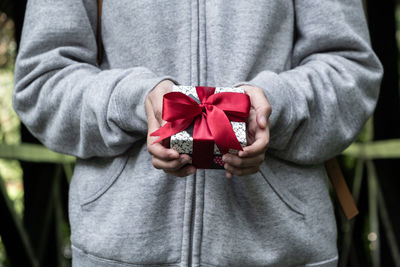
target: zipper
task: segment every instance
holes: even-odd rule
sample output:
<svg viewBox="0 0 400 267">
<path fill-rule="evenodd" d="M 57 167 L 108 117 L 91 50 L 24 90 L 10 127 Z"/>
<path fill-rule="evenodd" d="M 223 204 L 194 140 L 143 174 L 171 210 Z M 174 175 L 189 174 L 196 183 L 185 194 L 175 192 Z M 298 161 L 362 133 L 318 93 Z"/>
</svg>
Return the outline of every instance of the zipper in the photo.
<svg viewBox="0 0 400 267">
<path fill-rule="evenodd" d="M 191 223 L 190 229 L 189 244 L 189 253 L 188 266 L 191 266 L 192 262 L 193 246 L 194 220 L 195 211 L 196 199 L 196 174 L 194 174 L 193 179 L 193 185 L 192 202 L 191 217 L 190 215 Z"/>
<path fill-rule="evenodd" d="M 192 266 L 192 262 L 194 235 L 194 225 L 195 221 L 194 219 L 195 215 L 196 199 L 196 172 L 193 176 L 193 180 L 192 201 L 192 205 L 190 219 L 191 221 L 189 235 L 189 253 L 188 266 Z M 200 85 L 200 54 L 199 56 L 200 50 L 200 10 L 199 12 L 200 7 L 199 0 L 196 0 L 197 22 L 197 47 L 196 51 L 197 55 L 197 71 L 196 69 L 197 79 L 198 85 Z"/>
</svg>

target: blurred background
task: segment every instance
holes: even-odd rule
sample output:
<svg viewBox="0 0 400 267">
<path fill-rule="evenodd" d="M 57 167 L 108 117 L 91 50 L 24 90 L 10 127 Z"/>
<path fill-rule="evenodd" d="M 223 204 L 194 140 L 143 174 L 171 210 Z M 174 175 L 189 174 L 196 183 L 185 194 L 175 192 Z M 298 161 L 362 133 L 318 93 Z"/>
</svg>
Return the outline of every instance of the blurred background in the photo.
<svg viewBox="0 0 400 267">
<path fill-rule="evenodd" d="M 67 206 L 68 186 L 73 170 L 74 158 L 49 151 L 38 143 L 20 122 L 12 108 L 11 99 L 13 88 L 13 71 L 23 22 L 26 0 L 0 0 L 0 266 L 71 266 L 71 258 Z M 339 158 L 343 171 L 360 210 L 360 214 L 350 221 L 346 220 L 334 194 L 332 196 L 336 209 L 339 236 L 338 245 L 340 256 L 339 266 L 400 266 L 400 253 L 399 249 L 400 233 L 400 190 L 396 182 L 400 177 L 400 120 L 399 75 L 398 69 L 399 57 L 398 49 L 400 40 L 400 3 L 394 0 L 379 1 L 367 0 L 364 4 L 369 24 L 372 45 L 384 66 L 385 72 L 377 108 L 373 117 L 369 120 L 360 136 Z"/>
</svg>

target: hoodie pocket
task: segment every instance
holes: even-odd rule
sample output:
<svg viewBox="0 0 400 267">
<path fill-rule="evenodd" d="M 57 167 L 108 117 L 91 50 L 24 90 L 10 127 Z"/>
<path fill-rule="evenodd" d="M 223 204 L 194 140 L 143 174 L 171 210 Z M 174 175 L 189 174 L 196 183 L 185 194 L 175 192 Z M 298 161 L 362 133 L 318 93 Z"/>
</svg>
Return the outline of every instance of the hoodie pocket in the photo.
<svg viewBox="0 0 400 267">
<path fill-rule="evenodd" d="M 74 175 L 75 182 L 74 189 L 78 191 L 79 201 L 79 215 L 76 217 L 72 209 L 73 219 L 71 219 L 73 245 L 84 252 L 109 261 L 122 262 L 126 264 L 139 265 L 155 264 L 159 265 L 176 263 L 180 262 L 183 233 L 183 225 L 185 194 L 185 180 L 166 175 L 163 171 L 156 170 L 151 164 L 151 157 L 143 145 L 122 156 L 112 160 L 100 159 L 93 162 L 85 162 Z"/>
<path fill-rule="evenodd" d="M 304 203 L 291 193 L 288 189 L 282 182 L 282 178 L 278 178 L 273 169 L 269 168 L 264 162 L 260 167 L 260 174 L 283 203 L 290 209 L 295 212 L 304 217 L 305 215 L 305 207 Z"/>
<path fill-rule="evenodd" d="M 270 167 L 274 163 L 269 161 L 261 166 L 260 172 L 249 176 L 235 177 L 229 180 L 225 179 L 216 173 L 205 182 L 204 211 L 201 252 L 201 261 L 214 266 L 276 266 L 279 262 L 283 266 L 298 266 L 300 262 L 305 262 L 309 254 L 308 240 L 309 232 L 307 225 L 306 206 L 300 199 L 290 191 L 294 189 L 285 187 L 279 179 L 285 178 L 276 173 L 276 169 Z"/>
<path fill-rule="evenodd" d="M 117 180 L 124 168 L 130 156 L 124 155 L 113 159 L 105 158 L 100 158 L 92 159 L 83 163 L 77 161 L 77 166 L 74 173 L 78 176 L 82 177 L 81 179 L 83 180 L 80 186 L 79 194 L 80 204 L 83 209 L 88 205 L 101 197 L 113 184 Z"/>
</svg>

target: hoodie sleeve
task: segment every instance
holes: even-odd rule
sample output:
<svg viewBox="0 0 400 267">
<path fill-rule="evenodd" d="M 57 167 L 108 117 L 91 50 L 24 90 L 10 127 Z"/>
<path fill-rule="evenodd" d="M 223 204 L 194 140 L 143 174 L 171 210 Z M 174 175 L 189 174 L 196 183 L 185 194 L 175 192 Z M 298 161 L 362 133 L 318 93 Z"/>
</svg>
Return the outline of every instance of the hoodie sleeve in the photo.
<svg viewBox="0 0 400 267">
<path fill-rule="evenodd" d="M 21 43 L 15 69 L 15 90 L 13 96 L 13 106 L 22 121 L 32 133 L 36 137 L 50 149 L 82 158 L 114 156 L 123 153 L 135 142 L 146 137 L 147 125 L 144 103 L 147 93 L 163 80 L 169 79 L 176 83 L 174 78 L 157 74 L 144 67 L 136 67 L 125 69 L 100 70 L 96 64 L 97 50 L 96 38 L 97 12 L 96 1 L 68 0 L 33 0 L 28 1 Z"/>
<path fill-rule="evenodd" d="M 270 146 L 267 153 L 285 160 L 300 164 L 318 164 L 338 154 L 353 142 L 374 110 L 379 92 L 380 83 L 382 75 L 382 66 L 370 46 L 369 36 L 362 5 L 360 0 L 295 0 L 295 6 L 296 36 L 292 52 L 292 69 L 278 73 L 263 71 L 257 74 L 249 81 L 235 84 L 248 84 L 262 88 L 272 107 L 270 136 Z"/>
</svg>

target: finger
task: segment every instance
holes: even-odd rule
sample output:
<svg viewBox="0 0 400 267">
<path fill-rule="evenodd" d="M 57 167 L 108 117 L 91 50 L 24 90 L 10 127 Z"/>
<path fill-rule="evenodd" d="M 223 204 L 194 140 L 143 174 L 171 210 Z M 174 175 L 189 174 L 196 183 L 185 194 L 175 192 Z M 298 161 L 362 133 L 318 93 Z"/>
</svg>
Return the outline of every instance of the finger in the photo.
<svg viewBox="0 0 400 267">
<path fill-rule="evenodd" d="M 151 100 L 150 102 L 149 97 L 146 97 L 145 102 L 145 109 L 147 117 L 148 119 L 150 115 L 154 116 L 154 113 L 152 111 Z"/>
<path fill-rule="evenodd" d="M 268 128 L 267 130 L 263 130 L 258 132 L 256 135 L 256 139 L 253 144 L 250 145 L 243 148 L 243 151 L 239 151 L 238 156 L 241 157 L 254 157 L 258 155 L 259 154 L 264 153 L 267 149 L 269 142 L 269 133 Z"/>
<path fill-rule="evenodd" d="M 146 99 L 153 108 L 153 112 L 154 116 L 160 124 L 162 121 L 162 108 L 163 98 L 165 94 L 172 91 L 172 87 L 174 84 L 172 81 L 168 80 L 164 80 L 157 84 L 155 88 L 151 91 Z"/>
<path fill-rule="evenodd" d="M 158 101 L 154 100 L 153 97 L 148 97 L 145 102 L 145 106 L 147 117 L 149 132 L 150 133 L 156 130 L 165 124 L 165 121 L 162 120 L 162 113 L 160 108 L 157 108 L 157 103 L 160 102 L 162 103 L 162 98 Z"/>
<path fill-rule="evenodd" d="M 257 110 L 257 122 L 259 127 L 263 129 L 265 129 L 267 125 L 266 120 L 267 120 L 266 118 L 270 115 L 267 115 L 268 113 L 266 108 L 261 108 Z"/>
<path fill-rule="evenodd" d="M 150 134 L 161 127 L 159 123 L 154 116 L 154 114 L 151 106 L 146 100 L 146 109 L 148 121 L 148 128 L 147 145 L 147 149 L 150 154 L 160 159 L 166 160 L 170 160 L 179 158 L 179 154 L 176 150 L 167 148 L 165 147 L 160 143 L 153 143 L 157 141 L 159 137 L 156 137 L 150 136 Z"/>
<path fill-rule="evenodd" d="M 153 132 L 159 129 L 161 126 L 160 122 L 154 117 L 154 113 L 151 107 L 149 107 L 148 110 L 147 123 L 148 121 L 148 133 L 149 135 Z"/>
<path fill-rule="evenodd" d="M 158 143 L 150 144 L 148 142 L 147 147 L 147 149 L 150 154 L 155 157 L 161 160 L 168 161 L 172 160 L 177 159 L 179 158 L 179 154 L 176 150 L 164 147 L 162 144 Z"/>
<path fill-rule="evenodd" d="M 228 172 L 235 175 L 240 176 L 253 174 L 259 171 L 259 166 L 252 167 L 248 168 L 236 168 L 226 163 L 225 162 L 224 167 L 226 170 Z"/>
<path fill-rule="evenodd" d="M 162 107 L 163 95 L 157 95 L 149 99 L 150 104 L 152 107 L 154 116 L 159 124 L 161 125 L 163 120 L 162 119 Z M 161 104 L 161 107 L 157 106 Z"/>
<path fill-rule="evenodd" d="M 258 166 L 263 161 L 265 157 L 265 153 L 261 153 L 259 154 L 258 154 L 253 157 L 242 158 L 236 155 L 229 154 L 225 154 L 222 159 L 225 163 L 227 163 L 232 166 L 238 168 L 245 168 Z"/>
<path fill-rule="evenodd" d="M 256 116 L 259 127 L 263 129 L 267 127 L 267 120 L 269 117 L 271 113 L 271 108 L 269 103 L 264 93 L 261 89 L 252 87 L 254 88 L 247 89 L 246 92 L 250 97 L 252 107 L 256 110 L 257 115 Z"/>
<path fill-rule="evenodd" d="M 186 155 L 179 155 L 181 156 L 177 159 L 171 160 L 163 160 L 159 158 L 153 156 L 152 161 L 153 166 L 158 169 L 161 169 L 169 171 L 175 171 L 180 169 L 185 165 L 190 163 L 192 161 L 191 160 L 190 156 Z"/>
<path fill-rule="evenodd" d="M 228 171 L 226 171 L 226 177 L 227 179 L 231 179 L 232 177 L 232 173 L 231 173 Z"/>
<path fill-rule="evenodd" d="M 258 124 L 261 129 L 265 129 L 267 126 L 267 121 L 271 114 L 271 108 L 269 104 L 266 100 L 266 99 L 261 98 L 257 98 L 260 103 L 257 103 L 258 106 L 255 106 L 256 114 L 256 119 Z"/>
<path fill-rule="evenodd" d="M 184 167 L 176 171 L 171 171 L 165 170 L 163 171 L 174 176 L 181 177 L 183 177 L 194 174 L 196 173 L 196 169 L 193 165 L 189 165 L 189 166 Z"/>
</svg>

